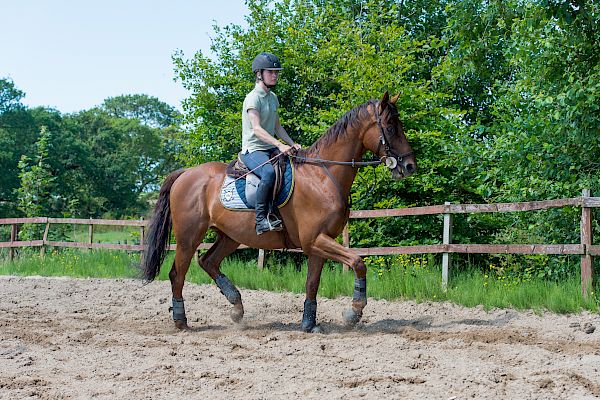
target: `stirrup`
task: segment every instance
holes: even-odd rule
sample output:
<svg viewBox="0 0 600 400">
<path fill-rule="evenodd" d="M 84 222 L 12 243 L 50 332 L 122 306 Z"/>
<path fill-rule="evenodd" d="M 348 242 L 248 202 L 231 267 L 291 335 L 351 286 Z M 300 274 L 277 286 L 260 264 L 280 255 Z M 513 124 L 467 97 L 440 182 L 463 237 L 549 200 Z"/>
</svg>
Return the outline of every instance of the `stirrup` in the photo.
<svg viewBox="0 0 600 400">
<path fill-rule="evenodd" d="M 275 231 L 279 231 L 283 229 L 283 223 L 275 214 L 269 213 L 267 216 L 267 220 L 270 226 L 270 230 Z"/>
<path fill-rule="evenodd" d="M 276 221 L 271 221 L 269 216 L 260 222 L 256 222 L 256 231 L 257 235 L 260 235 L 266 232 L 275 231 L 279 231 L 283 230 L 282 223 L 279 219 L 276 219 Z"/>
</svg>

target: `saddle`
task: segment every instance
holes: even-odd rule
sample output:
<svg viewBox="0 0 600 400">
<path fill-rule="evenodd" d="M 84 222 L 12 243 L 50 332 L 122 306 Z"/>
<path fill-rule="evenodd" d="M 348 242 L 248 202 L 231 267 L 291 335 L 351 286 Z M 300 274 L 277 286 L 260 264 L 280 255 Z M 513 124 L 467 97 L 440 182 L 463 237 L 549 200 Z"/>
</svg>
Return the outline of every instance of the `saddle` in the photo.
<svg viewBox="0 0 600 400">
<path fill-rule="evenodd" d="M 249 170 L 249 168 L 242 162 L 241 153 L 239 153 L 236 159 L 230 162 L 227 166 L 226 171 L 226 175 L 235 179 L 243 177 L 246 181 L 245 190 L 246 197 L 251 204 L 255 204 L 256 194 L 260 178 Z M 281 156 L 270 161 L 275 171 L 275 181 L 272 194 L 271 195 L 271 199 L 273 202 L 284 187 L 284 180 L 287 161 L 287 156 Z M 278 154 L 279 152 L 273 154 Z"/>
</svg>

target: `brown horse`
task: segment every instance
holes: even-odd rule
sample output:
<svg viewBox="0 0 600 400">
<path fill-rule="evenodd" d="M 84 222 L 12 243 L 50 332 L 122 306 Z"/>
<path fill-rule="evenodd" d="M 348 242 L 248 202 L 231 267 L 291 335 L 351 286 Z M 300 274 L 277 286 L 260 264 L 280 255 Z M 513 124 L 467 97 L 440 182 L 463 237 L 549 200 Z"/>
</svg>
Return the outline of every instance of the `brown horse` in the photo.
<svg viewBox="0 0 600 400">
<path fill-rule="evenodd" d="M 380 101 L 371 100 L 347 112 L 310 148 L 300 151 L 296 156 L 295 188 L 291 199 L 279 210 L 285 225 L 286 232 L 270 232 L 257 236 L 254 228 L 255 216 L 253 212 L 229 211 L 220 203 L 220 190 L 224 179 L 226 164 L 211 161 L 196 167 L 171 173 L 163 183 L 149 228 L 142 268 L 146 280 L 151 282 L 156 276 L 168 249 L 171 227 L 174 231 L 177 244 L 176 254 L 169 276 L 171 282 L 173 299 L 173 319 L 178 329 L 188 328 L 182 293 L 184 282 L 191 260 L 210 227 L 219 235 L 211 248 L 198 259 L 199 264 L 215 281 L 220 290 L 234 307 L 230 317 L 236 322 L 240 321 L 244 312 L 240 293 L 232 283 L 220 270 L 222 260 L 243 244 L 250 247 L 266 249 L 299 248 L 308 256 L 308 268 L 302 330 L 310 332 L 316 328 L 317 294 L 324 261 L 329 259 L 351 266 L 355 274 L 355 288 L 351 308 L 342 314 L 347 324 L 357 324 L 367 303 L 365 263 L 354 251 L 339 244 L 335 239 L 342 231 L 349 217 L 349 205 L 347 200 L 361 160 L 368 149 L 390 168 L 394 180 L 411 175 L 416 167 L 414 156 L 399 120 L 395 104 L 398 96 L 390 99 L 387 92 Z"/>
</svg>

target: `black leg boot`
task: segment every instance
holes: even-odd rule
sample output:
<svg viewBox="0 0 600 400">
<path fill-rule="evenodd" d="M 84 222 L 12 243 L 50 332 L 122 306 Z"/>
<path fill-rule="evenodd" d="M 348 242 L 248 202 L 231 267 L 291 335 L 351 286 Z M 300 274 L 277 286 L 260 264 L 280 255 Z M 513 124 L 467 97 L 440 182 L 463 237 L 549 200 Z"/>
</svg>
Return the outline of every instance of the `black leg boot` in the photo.
<svg viewBox="0 0 600 400">
<path fill-rule="evenodd" d="M 270 213 L 271 188 L 269 188 L 261 181 L 257 189 L 256 198 L 256 231 L 258 235 L 268 231 L 280 231 L 283 229 L 281 220 L 278 219 L 275 215 Z"/>
<path fill-rule="evenodd" d="M 268 187 L 261 181 L 258 186 L 256 196 L 256 231 L 257 235 L 270 231 L 270 225 L 268 219 L 268 213 L 269 209 L 268 200 L 268 196 L 270 191 Z"/>
</svg>

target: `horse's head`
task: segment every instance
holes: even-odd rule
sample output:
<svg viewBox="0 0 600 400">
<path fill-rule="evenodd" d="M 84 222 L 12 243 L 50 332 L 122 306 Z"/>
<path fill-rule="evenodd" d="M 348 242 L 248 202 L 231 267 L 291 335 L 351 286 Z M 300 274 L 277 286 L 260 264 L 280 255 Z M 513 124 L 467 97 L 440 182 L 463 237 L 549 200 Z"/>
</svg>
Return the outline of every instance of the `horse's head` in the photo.
<svg viewBox="0 0 600 400">
<path fill-rule="evenodd" d="M 398 112 L 395 104 L 398 98 L 398 95 L 390 99 L 387 91 L 380 101 L 374 105 L 375 123 L 374 128 L 369 130 L 365 136 L 364 145 L 381 159 L 390 170 L 393 178 L 398 179 L 412 175 L 416 169 L 416 164 L 414 154 L 410 145 L 404 133 L 403 127 L 398 117 Z"/>
</svg>

